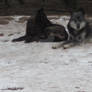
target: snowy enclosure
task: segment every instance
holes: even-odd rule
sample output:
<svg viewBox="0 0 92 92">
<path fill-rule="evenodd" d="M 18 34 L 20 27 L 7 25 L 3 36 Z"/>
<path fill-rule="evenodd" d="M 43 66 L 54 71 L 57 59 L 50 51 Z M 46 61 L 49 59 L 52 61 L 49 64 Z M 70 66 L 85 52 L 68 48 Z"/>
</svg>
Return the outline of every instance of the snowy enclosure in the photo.
<svg viewBox="0 0 92 92">
<path fill-rule="evenodd" d="M 37 42 L 39 43 L 34 42 L 32 43 L 26 44 L 23 42 L 12 43 L 11 40 L 14 38 L 19 37 L 25 34 L 26 24 L 27 23 L 23 20 L 18 20 L 22 17 L 20 16 L 11 16 L 11 18 L 5 18 L 4 24 L 0 23 L 0 92 L 46 92 L 92 92 L 92 43 L 84 44 L 68 49 L 65 50 L 61 48 L 56 50 L 54 50 L 51 48 L 53 44 L 57 44 L 55 43 L 45 43 Z M 68 22 L 69 17 L 63 16 L 61 16 L 54 19 L 51 16 L 51 21 L 54 23 L 58 23 L 64 25 L 66 28 L 66 25 Z M 9 19 L 9 24 L 8 22 Z"/>
</svg>

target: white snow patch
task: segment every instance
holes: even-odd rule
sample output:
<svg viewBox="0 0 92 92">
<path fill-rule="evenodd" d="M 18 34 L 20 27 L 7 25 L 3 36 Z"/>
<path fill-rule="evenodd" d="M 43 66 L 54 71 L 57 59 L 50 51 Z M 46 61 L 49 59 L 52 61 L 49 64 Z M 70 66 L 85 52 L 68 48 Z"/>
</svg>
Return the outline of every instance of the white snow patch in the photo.
<svg viewBox="0 0 92 92">
<path fill-rule="evenodd" d="M 54 43 L 38 43 L 34 42 L 29 44 L 25 44 L 24 42 L 16 43 L 12 43 L 11 40 L 24 34 L 25 34 L 26 23 L 22 24 L 17 23 L 13 21 L 11 21 L 8 25 L 2 26 L 4 25 L 0 25 L 0 33 L 4 33 L 4 37 L 0 37 L 0 92 L 12 92 L 14 91 L 12 90 L 1 90 L 3 89 L 12 88 L 17 87 L 15 88 L 19 88 L 23 87 L 25 89 L 21 90 L 15 90 L 14 92 L 92 92 L 92 47 L 92 43 L 86 44 L 79 46 L 74 47 L 66 50 L 60 49 L 55 50 L 51 49 L 51 48 Z M 68 21 L 67 17 L 60 18 L 60 19 L 51 21 L 56 22 L 63 24 L 64 26 L 66 25 Z M 10 34 L 14 34 L 15 35 L 7 36 Z M 8 42 L 4 42 L 4 40 L 8 40 Z M 20 34 L 17 33 L 21 32 L 20 33 Z"/>
</svg>

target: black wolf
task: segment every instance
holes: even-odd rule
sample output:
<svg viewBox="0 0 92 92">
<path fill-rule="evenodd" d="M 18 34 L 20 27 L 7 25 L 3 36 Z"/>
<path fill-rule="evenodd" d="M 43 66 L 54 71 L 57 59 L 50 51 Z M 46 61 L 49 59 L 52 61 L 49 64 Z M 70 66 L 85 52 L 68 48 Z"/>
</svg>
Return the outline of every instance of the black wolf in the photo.
<svg viewBox="0 0 92 92">
<path fill-rule="evenodd" d="M 54 37 L 53 43 L 54 42 L 59 42 L 64 41 L 68 39 L 68 35 L 64 26 L 57 24 L 52 24 L 54 25 L 47 27 L 45 30 L 45 34 L 46 32 L 48 36 L 50 36 Z"/>
<path fill-rule="evenodd" d="M 13 42 L 20 41 L 25 41 L 27 43 L 34 41 L 39 41 L 40 38 L 44 38 L 43 39 L 47 37 L 45 33 L 42 31 L 47 27 L 52 25 L 52 24 L 47 18 L 47 17 L 44 12 L 44 11 L 42 7 L 39 11 L 38 9 L 36 16 L 34 16 L 31 18 L 29 18 L 27 22 L 26 33 L 25 35 L 19 38 L 13 40 Z"/>
<path fill-rule="evenodd" d="M 19 38 L 13 40 L 13 42 L 24 41 L 27 43 L 35 41 L 40 41 L 40 39 L 47 39 L 49 35 L 49 34 L 53 33 L 54 34 L 53 36 L 55 37 L 54 40 L 54 41 L 58 41 L 62 40 L 60 37 L 61 32 L 65 30 L 64 29 L 64 27 L 60 25 L 54 24 L 49 21 L 45 13 L 44 14 L 44 10 L 42 7 L 39 11 L 38 9 L 36 16 L 29 19 L 28 20 L 27 22 L 26 33 L 25 35 Z M 61 33 L 64 35 L 66 35 L 65 32 Z M 56 34 L 55 34 L 55 33 L 56 31 Z M 58 35 L 57 35 L 57 33 L 58 33 Z M 65 39 L 64 37 L 63 39 Z M 54 36 L 56 35 L 57 36 Z"/>
<path fill-rule="evenodd" d="M 85 12 L 82 8 L 80 9 L 79 9 L 71 14 L 71 17 L 67 26 L 69 33 L 69 37 L 70 37 L 68 41 L 65 42 L 61 45 L 54 47 L 52 48 L 58 48 L 62 46 L 65 48 L 66 48 L 77 45 L 81 43 L 86 41 L 88 38 L 92 36 L 92 32 L 91 27 L 90 27 L 88 22 L 87 21 L 85 17 Z"/>
</svg>

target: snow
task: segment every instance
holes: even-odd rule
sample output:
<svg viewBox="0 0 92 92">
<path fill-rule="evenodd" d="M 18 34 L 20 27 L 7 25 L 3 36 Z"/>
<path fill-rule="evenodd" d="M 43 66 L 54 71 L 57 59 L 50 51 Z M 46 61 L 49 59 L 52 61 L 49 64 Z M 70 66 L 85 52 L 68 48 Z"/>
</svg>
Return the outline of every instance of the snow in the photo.
<svg viewBox="0 0 92 92">
<path fill-rule="evenodd" d="M 21 17 L 15 17 L 14 15 L 15 20 L 10 21 L 10 23 L 6 25 L 0 25 L 0 33 L 3 33 L 4 35 L 5 36 L 0 36 L 0 92 L 46 92 L 92 92 L 92 43 L 84 44 L 71 48 L 65 50 L 61 48 L 59 49 L 54 50 L 51 48 L 53 44 L 57 44 L 55 43 L 43 43 L 39 42 L 39 43 L 34 42 L 32 43 L 26 44 L 23 42 L 16 43 L 12 43 L 11 40 L 14 38 L 19 37 L 24 34 L 25 34 L 26 22 L 24 23 L 18 23 L 14 21 Z M 69 18 L 70 17 L 64 16 L 63 16 L 56 20 L 54 19 L 50 20 L 55 23 L 63 24 L 65 27 L 67 23 Z M 13 88 L 24 88 L 22 89 L 14 90 L 10 90 Z M 15 34 L 10 36 L 9 37 L 10 34 Z M 11 88 L 9 91 L 8 88 Z"/>
</svg>

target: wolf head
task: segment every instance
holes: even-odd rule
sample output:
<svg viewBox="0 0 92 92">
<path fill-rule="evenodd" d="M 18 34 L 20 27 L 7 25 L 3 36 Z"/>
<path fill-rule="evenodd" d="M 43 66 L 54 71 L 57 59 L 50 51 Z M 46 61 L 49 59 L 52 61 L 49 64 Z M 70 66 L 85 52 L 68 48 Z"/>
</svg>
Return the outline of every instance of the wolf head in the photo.
<svg viewBox="0 0 92 92">
<path fill-rule="evenodd" d="M 69 23 L 69 26 L 75 30 L 78 31 L 82 30 L 84 27 L 85 29 L 85 27 L 87 23 L 85 19 L 85 13 L 83 9 L 78 9 L 78 10 L 72 13 L 71 16 Z"/>
<path fill-rule="evenodd" d="M 52 25 L 52 24 L 48 18 L 45 12 L 44 8 L 40 8 L 37 12 L 36 17 L 35 15 L 35 20 L 37 24 L 41 26 L 46 27 L 50 25 Z"/>
</svg>

